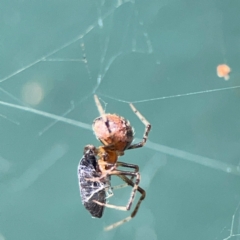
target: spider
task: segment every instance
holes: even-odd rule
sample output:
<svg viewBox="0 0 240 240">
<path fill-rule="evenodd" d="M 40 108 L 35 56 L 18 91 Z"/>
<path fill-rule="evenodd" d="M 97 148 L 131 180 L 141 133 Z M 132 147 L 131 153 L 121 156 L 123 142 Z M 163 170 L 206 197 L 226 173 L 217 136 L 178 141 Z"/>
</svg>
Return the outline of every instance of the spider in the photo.
<svg viewBox="0 0 240 240">
<path fill-rule="evenodd" d="M 97 96 L 95 94 L 94 97 L 100 116 L 93 121 L 93 130 L 97 138 L 104 145 L 97 148 L 91 145 L 87 145 L 85 148 L 85 154 L 80 162 L 79 166 L 83 165 L 83 159 L 90 159 L 90 155 L 85 155 L 90 151 L 94 160 L 93 162 L 88 161 L 86 168 L 79 172 L 79 181 L 81 186 L 81 195 L 85 206 L 90 212 L 92 216 L 101 217 L 103 212 L 104 207 L 113 208 L 124 211 L 130 210 L 137 191 L 142 194 L 130 216 L 105 228 L 107 231 L 119 226 L 126 222 L 130 221 L 136 215 L 142 201 L 146 195 L 145 191 L 139 186 L 140 178 L 139 168 L 137 165 L 121 162 L 118 161 L 118 157 L 124 155 L 125 150 L 133 149 L 143 147 L 147 140 L 151 128 L 150 124 L 131 103 L 130 106 L 134 112 L 143 123 L 145 126 L 145 130 L 142 141 L 133 145 L 132 143 L 134 135 L 134 131 L 130 124 L 130 122 L 124 118 L 115 114 L 106 114 Z M 105 195 L 111 189 L 110 180 L 110 175 L 115 175 L 121 178 L 125 183 L 133 188 L 128 202 L 126 206 L 119 206 L 108 204 L 103 197 L 105 188 Z M 118 169 L 118 167 L 132 168 L 135 171 L 123 171 Z M 82 194 L 86 190 L 91 194 L 86 198 L 86 194 Z M 101 214 L 94 214 L 100 210 Z M 95 183 L 96 188 L 92 187 Z M 89 174 L 84 173 L 87 170 Z M 136 182 L 132 182 L 134 178 Z M 111 197 L 111 190 L 109 195 Z M 99 207 L 95 205 L 97 203 Z"/>
</svg>

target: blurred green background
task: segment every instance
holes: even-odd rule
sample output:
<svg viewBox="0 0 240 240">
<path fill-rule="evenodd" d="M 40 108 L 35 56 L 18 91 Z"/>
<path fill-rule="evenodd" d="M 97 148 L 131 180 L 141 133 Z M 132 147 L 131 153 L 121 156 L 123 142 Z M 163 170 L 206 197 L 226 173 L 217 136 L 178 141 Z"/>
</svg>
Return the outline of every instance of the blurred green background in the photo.
<svg viewBox="0 0 240 240">
<path fill-rule="evenodd" d="M 80 1 L 48 0 L 37 1 L 23 0 L 1 2 L 0 15 L 0 150 L 0 240 L 107 239 L 170 240 L 174 239 L 189 240 L 225 239 L 229 236 L 232 223 L 233 234 L 240 234 L 240 210 L 238 206 L 240 199 L 240 70 L 240 1 L 204 0 L 200 1 L 182 0 L 115 1 L 111 0 Z M 92 121 L 99 115 L 92 96 L 94 92 L 99 96 L 107 112 L 119 114 L 130 120 L 135 129 L 137 142 L 142 137 L 144 126 L 130 109 L 128 102 L 133 102 L 138 109 L 153 125 L 147 145 L 141 149 L 126 152 L 121 161 L 138 164 L 142 174 L 141 185 L 147 192 L 147 196 L 134 220 L 110 232 L 103 232 L 103 228 L 131 214 L 107 208 L 102 219 L 92 219 L 81 203 L 77 177 L 77 166 L 86 144 L 100 145 L 91 131 Z M 111 204 L 125 205 L 128 199 L 131 188 L 124 188 L 115 192 L 115 196 L 109 200 Z M 217 77 L 216 66 L 222 62 L 233 68 L 229 81 Z"/>
</svg>

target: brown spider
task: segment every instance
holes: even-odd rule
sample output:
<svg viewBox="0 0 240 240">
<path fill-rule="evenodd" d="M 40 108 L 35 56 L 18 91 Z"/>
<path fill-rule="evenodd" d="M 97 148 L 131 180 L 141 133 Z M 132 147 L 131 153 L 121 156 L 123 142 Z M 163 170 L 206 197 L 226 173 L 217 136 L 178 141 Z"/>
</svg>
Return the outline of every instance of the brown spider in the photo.
<svg viewBox="0 0 240 240">
<path fill-rule="evenodd" d="M 134 112 L 143 123 L 145 126 L 145 130 L 142 141 L 133 145 L 132 143 L 134 135 L 134 131 L 130 124 L 130 122 L 122 117 L 114 114 L 105 113 L 97 96 L 95 94 L 94 97 L 100 116 L 93 121 L 93 130 L 97 138 L 102 142 L 103 146 L 94 149 L 94 156 L 98 158 L 95 168 L 99 174 L 95 174 L 95 169 L 89 176 L 85 178 L 86 187 L 92 186 L 92 183 L 98 184 L 98 190 L 95 190 L 87 202 L 90 200 L 93 203 L 88 206 L 96 204 L 103 207 L 107 207 L 125 211 L 130 210 L 132 204 L 137 191 L 139 191 L 141 195 L 135 208 L 129 217 L 128 217 L 105 228 L 107 231 L 119 226 L 126 222 L 130 221 L 136 214 L 142 201 L 145 197 L 146 193 L 140 186 L 139 188 L 140 176 L 138 165 L 131 164 L 118 161 L 118 157 L 124 155 L 125 150 L 133 149 L 143 147 L 147 140 L 149 132 L 151 128 L 150 124 L 131 103 L 130 106 Z M 103 196 L 102 191 L 102 186 L 105 186 L 105 191 L 109 191 L 110 187 L 110 175 L 115 175 L 119 177 L 128 185 L 133 187 L 129 200 L 126 206 L 118 206 L 109 204 L 99 196 Z M 135 171 L 123 171 L 118 169 L 118 167 L 132 168 Z M 93 146 L 89 145 L 85 147 L 85 153 L 89 151 L 89 146 L 92 150 Z M 86 202 L 83 204 L 90 212 L 93 215 L 90 209 L 85 206 Z M 82 175 L 80 173 L 79 178 L 83 179 Z M 132 182 L 134 178 L 136 182 Z M 104 212 L 102 208 L 100 212 Z M 86 154 L 84 159 L 87 159 Z"/>
</svg>

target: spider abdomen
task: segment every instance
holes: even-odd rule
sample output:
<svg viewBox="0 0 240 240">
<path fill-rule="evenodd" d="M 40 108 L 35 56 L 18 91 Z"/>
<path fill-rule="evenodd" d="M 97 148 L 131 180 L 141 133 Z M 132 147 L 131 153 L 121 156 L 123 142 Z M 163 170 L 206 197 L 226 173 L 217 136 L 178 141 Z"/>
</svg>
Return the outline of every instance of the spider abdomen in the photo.
<svg viewBox="0 0 240 240">
<path fill-rule="evenodd" d="M 93 123 L 93 130 L 96 136 L 104 145 L 104 146 L 109 147 L 116 150 L 120 152 L 122 152 L 128 148 L 131 144 L 133 140 L 134 135 L 134 131 L 129 121 L 122 117 L 115 114 L 106 114 L 103 116 L 101 116 L 95 119 Z"/>
</svg>

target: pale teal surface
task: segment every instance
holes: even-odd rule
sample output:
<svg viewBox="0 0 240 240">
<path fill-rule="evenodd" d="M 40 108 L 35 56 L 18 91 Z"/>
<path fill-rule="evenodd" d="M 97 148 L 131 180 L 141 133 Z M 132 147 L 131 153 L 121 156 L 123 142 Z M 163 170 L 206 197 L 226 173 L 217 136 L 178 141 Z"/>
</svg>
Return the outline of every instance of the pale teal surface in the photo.
<svg viewBox="0 0 240 240">
<path fill-rule="evenodd" d="M 205 240 L 240 239 L 239 235 L 230 239 L 232 219 L 235 215 L 232 234 L 240 234 L 240 211 L 237 207 L 240 200 L 240 2 L 221 0 L 184 1 L 168 0 L 127 1 L 101 0 L 65 1 L 40 0 L 2 1 L 0 11 L 0 150 L 0 240 L 67 240 L 91 239 L 182 240 Z M 139 165 L 142 176 L 140 185 L 148 192 L 135 219 L 112 232 L 103 232 L 103 228 L 131 214 L 107 208 L 102 219 L 92 219 L 80 202 L 77 175 L 77 166 L 86 144 L 99 145 L 91 129 L 92 122 L 98 115 L 93 96 L 94 91 L 100 97 L 108 112 L 117 113 L 130 120 L 135 129 L 137 141 L 142 137 L 144 126 L 130 109 L 128 102 L 133 102 L 138 109 L 153 125 L 147 145 L 142 149 L 127 152 L 120 160 Z M 123 205 L 127 203 L 130 187 L 115 191 L 115 196 L 109 200 L 111 204 Z M 223 62 L 233 69 L 228 81 L 217 77 L 216 66 Z"/>
</svg>

